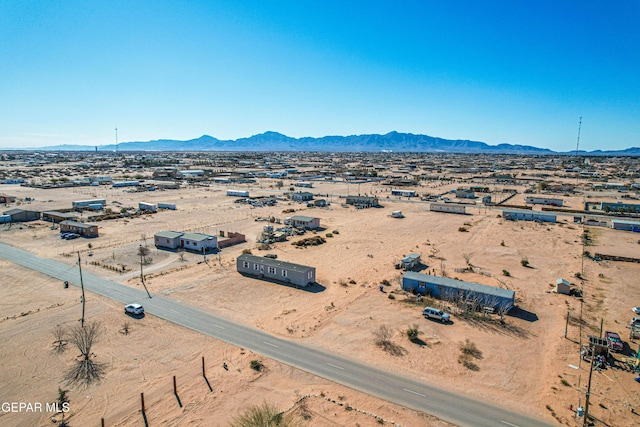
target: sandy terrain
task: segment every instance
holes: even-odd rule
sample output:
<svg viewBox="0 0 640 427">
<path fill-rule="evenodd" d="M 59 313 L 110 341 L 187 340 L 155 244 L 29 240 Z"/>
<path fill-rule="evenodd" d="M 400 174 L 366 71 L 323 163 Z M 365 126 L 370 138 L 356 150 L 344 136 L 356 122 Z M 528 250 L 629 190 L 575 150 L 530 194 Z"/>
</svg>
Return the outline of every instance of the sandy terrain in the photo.
<svg viewBox="0 0 640 427">
<path fill-rule="evenodd" d="M 384 208 L 356 210 L 342 207 L 335 195 L 329 208 L 309 209 L 300 204 L 282 202 L 278 206 L 253 209 L 224 196 L 224 186 L 215 186 L 151 193 L 129 193 L 105 187 L 96 190 L 40 190 L 4 185 L 5 192 L 21 197 L 35 197 L 32 208 L 68 206 L 72 200 L 99 197 L 108 199 L 108 206 L 136 206 L 139 201 L 176 203 L 179 209 L 136 218 L 100 222 L 100 238 L 65 241 L 46 223 L 37 222 L 0 230 L 0 241 L 69 263 L 71 270 L 80 250 L 84 268 L 130 286 L 140 287 L 139 245 L 150 245 L 153 262 L 142 267 L 150 290 L 278 335 L 364 361 L 552 422 L 579 425 L 568 405 L 583 404 L 589 364 L 579 360 L 579 343 L 598 331 L 603 318 L 605 330 L 615 330 L 627 341 L 631 306 L 640 305 L 639 264 L 584 260 L 584 327 L 572 320 L 564 339 L 567 310 L 575 320 L 580 313 L 580 300 L 551 292 L 558 277 L 580 283 L 574 275 L 582 270 L 582 226 L 573 224 L 573 218 L 560 216 L 558 225 L 504 221 L 499 210 L 467 209 L 472 215 L 430 213 L 426 203 L 411 203 L 389 196 L 388 188 L 368 184 L 360 192 L 377 193 Z M 132 332 L 127 337 L 118 332 L 125 320 L 120 305 L 91 294 L 89 316 L 104 325 L 105 337 L 96 347 L 98 357 L 110 365 L 104 382 L 87 390 L 71 389 L 73 425 L 98 425 L 102 416 L 108 425 L 141 425 L 139 395 L 144 392 L 150 425 L 225 425 L 248 405 L 268 400 L 282 409 L 291 408 L 299 397 L 313 393 L 306 403 L 313 416 L 307 425 L 379 425 L 374 418 L 323 399 L 319 394 L 405 426 L 438 424 L 418 413 L 367 396 L 272 361 L 265 361 L 266 373 L 254 373 L 248 364 L 261 357 L 149 316 L 132 323 Z M 1 285 L 0 327 L 3 367 L 0 377 L 3 401 L 53 401 L 65 367 L 73 360 L 75 349 L 56 356 L 50 350 L 54 324 L 74 325 L 79 315 L 78 291 L 4 262 L 1 267 L 7 278 Z M 519 316 L 507 316 L 505 326 L 494 320 L 468 320 L 454 314 L 452 324 L 444 325 L 421 318 L 421 306 L 400 290 L 401 271 L 394 269 L 394 263 L 410 252 L 420 253 L 429 271 L 463 280 L 516 290 Z M 298 214 L 320 217 L 324 234 L 337 230 L 322 246 L 299 249 L 284 241 L 268 251 L 287 261 L 314 265 L 322 291 L 316 293 L 243 277 L 235 272 L 235 258 L 246 248 L 259 255 L 255 241 L 265 223 L 255 217 L 288 217 L 281 211 L 294 208 Z M 627 371 L 610 369 L 593 373 L 591 413 L 612 426 L 638 425 L 631 408 L 640 409 L 639 385 Z M 203 264 L 201 254 L 180 255 L 152 248 L 153 233 L 165 229 L 211 233 L 237 231 L 246 234 L 248 243 L 226 248 Z M 614 255 L 638 256 L 637 234 L 592 227 L 593 244 L 586 250 Z M 482 353 L 471 370 L 458 363 L 460 342 L 471 339 Z M 394 331 L 395 354 L 388 354 L 374 344 L 374 331 L 384 324 Z M 47 416 L 0 414 L 1 425 L 44 425 Z M 322 184 L 314 193 L 346 194 L 355 190 L 343 184 Z M 424 346 L 407 340 L 403 331 L 417 323 Z M 178 408 L 171 391 L 171 376 L 176 374 L 184 408 Z M 203 355 L 214 392 L 209 392 L 199 372 Z M 583 197 L 565 198 L 571 207 L 580 207 Z M 421 192 L 443 193 L 448 187 L 420 188 Z M 267 185 L 251 193 L 278 194 Z M 405 219 L 390 218 L 391 210 L 403 210 Z M 120 275 L 107 267 L 125 265 L 126 272 Z M 466 255 L 476 272 L 455 272 L 467 267 Z M 391 282 L 382 293 L 378 288 L 383 279 Z M 220 367 L 224 360 L 230 365 L 228 373 Z M 526 257 L 531 268 L 520 265 Z M 639 342 L 627 343 L 635 350 Z"/>
</svg>

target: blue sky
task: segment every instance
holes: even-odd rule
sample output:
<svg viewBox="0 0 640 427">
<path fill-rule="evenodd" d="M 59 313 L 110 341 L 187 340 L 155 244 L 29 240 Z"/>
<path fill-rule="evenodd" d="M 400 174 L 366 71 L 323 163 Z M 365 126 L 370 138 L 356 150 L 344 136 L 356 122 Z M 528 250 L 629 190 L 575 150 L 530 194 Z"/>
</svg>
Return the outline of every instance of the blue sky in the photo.
<svg viewBox="0 0 640 427">
<path fill-rule="evenodd" d="M 159 139 L 191 139 L 206 134 L 222 139 L 236 139 L 272 130 L 294 137 L 398 132 L 417 133 L 450 139 L 471 139 L 493 145 L 503 143 L 532 145 L 562 151 L 575 150 L 579 118 L 583 116 L 580 149 L 620 149 L 640 145 L 640 1 L 528 1 L 524 0 L 460 1 L 304 1 L 224 1 L 57 1 L 1 0 L 0 9 L 0 147 L 24 148 L 63 144 L 103 145 L 114 143 L 116 126 L 120 142 Z"/>
</svg>

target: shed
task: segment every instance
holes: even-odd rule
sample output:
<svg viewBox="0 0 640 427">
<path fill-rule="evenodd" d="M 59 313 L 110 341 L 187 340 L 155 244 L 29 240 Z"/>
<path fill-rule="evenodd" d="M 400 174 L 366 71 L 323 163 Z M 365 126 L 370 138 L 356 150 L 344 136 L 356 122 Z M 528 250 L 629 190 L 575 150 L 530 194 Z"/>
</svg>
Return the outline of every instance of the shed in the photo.
<svg viewBox="0 0 640 427">
<path fill-rule="evenodd" d="M 566 280 L 562 278 L 556 280 L 556 292 L 561 294 L 570 295 L 571 287 L 571 283 Z"/>
<path fill-rule="evenodd" d="M 41 213 L 37 211 L 28 210 L 16 208 L 17 209 L 11 209 L 3 212 L 3 214 L 11 216 L 11 222 L 26 222 L 30 221 L 39 220 L 41 216 Z"/>
<path fill-rule="evenodd" d="M 268 279 L 304 287 L 314 283 L 316 271 L 314 267 L 307 266 L 274 259 L 256 256 L 248 254 L 242 254 L 237 259 L 237 271 L 242 274 L 264 279 Z"/>
<path fill-rule="evenodd" d="M 42 213 L 42 220 L 49 221 L 54 223 L 58 223 L 67 220 L 76 220 L 77 218 L 76 214 L 72 213 L 53 211 L 47 211 Z"/>
<path fill-rule="evenodd" d="M 421 254 L 411 253 L 405 257 L 401 260 L 401 267 L 405 269 L 410 269 L 416 267 L 421 261 Z"/>
<path fill-rule="evenodd" d="M 464 301 L 475 300 L 485 307 L 490 307 L 496 310 L 503 310 L 505 313 L 515 306 L 515 291 L 474 283 L 461 281 L 444 277 L 436 276 L 413 272 L 405 272 L 402 279 L 402 286 L 403 290 L 424 295 L 428 294 L 436 298 L 453 301 Z"/>
<path fill-rule="evenodd" d="M 185 233 L 173 231 L 160 231 L 154 234 L 154 242 L 156 247 L 158 248 L 177 249 L 180 245 L 180 237 Z"/>
</svg>

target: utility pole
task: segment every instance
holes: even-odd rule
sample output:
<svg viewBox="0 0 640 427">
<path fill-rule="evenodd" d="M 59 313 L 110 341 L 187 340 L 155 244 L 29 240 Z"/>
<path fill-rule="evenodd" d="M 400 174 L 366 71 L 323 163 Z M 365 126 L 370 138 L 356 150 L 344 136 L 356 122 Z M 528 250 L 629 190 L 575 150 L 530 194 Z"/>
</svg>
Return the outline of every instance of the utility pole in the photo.
<svg viewBox="0 0 640 427">
<path fill-rule="evenodd" d="M 595 357 L 595 346 L 591 346 L 591 363 L 588 382 L 588 385 L 586 394 L 585 409 L 583 425 L 585 427 L 589 427 L 588 415 L 589 411 L 590 395 L 591 381 L 592 377 L 593 365 Z"/>
<path fill-rule="evenodd" d="M 82 293 L 82 311 L 81 326 L 84 327 L 85 309 L 85 297 L 83 281 L 81 266 L 80 252 L 78 252 L 78 263 L 80 276 L 80 280 Z"/>
<path fill-rule="evenodd" d="M 116 154 L 118 151 L 118 130 L 116 126 L 115 131 L 116 148 Z"/>
<path fill-rule="evenodd" d="M 140 260 L 140 276 L 142 284 L 145 289 L 147 293 L 149 298 L 151 298 L 151 296 L 148 290 L 144 281 L 143 268 L 143 255 L 144 257 L 143 251 L 141 243 L 139 246 Z"/>
</svg>

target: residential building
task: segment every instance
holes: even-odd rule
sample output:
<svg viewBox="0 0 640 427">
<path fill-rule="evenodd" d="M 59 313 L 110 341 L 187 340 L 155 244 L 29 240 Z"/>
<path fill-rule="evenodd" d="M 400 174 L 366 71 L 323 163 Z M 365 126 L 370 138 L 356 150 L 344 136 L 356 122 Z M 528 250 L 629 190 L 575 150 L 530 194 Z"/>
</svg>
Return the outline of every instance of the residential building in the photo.
<svg viewBox="0 0 640 427">
<path fill-rule="evenodd" d="M 504 209 L 502 214 L 503 218 L 514 221 L 519 220 L 530 221 L 547 222 L 556 223 L 556 215 L 544 212 L 533 211 L 529 210 L 524 210 Z"/>
<path fill-rule="evenodd" d="M 430 295 L 436 298 L 454 302 L 472 302 L 484 307 L 488 307 L 496 310 L 500 310 L 506 313 L 515 306 L 515 292 L 510 290 L 437 276 L 413 272 L 405 272 L 402 279 L 402 286 L 403 290 L 410 292 L 418 293 L 422 295 Z"/>
<path fill-rule="evenodd" d="M 466 214 L 466 207 L 462 205 L 443 203 L 430 203 L 430 210 L 433 212 L 451 213 L 460 214 Z"/>
<path fill-rule="evenodd" d="M 315 267 L 306 266 L 287 262 L 274 259 L 256 256 L 249 254 L 242 254 L 237 259 L 237 271 L 242 274 L 251 276 L 263 279 L 267 279 L 292 284 L 298 286 L 305 287 L 316 282 L 315 276 L 316 274 Z"/>
<path fill-rule="evenodd" d="M 185 233 L 173 231 L 161 231 L 154 234 L 154 243 L 157 248 L 163 248 L 170 249 L 174 250 L 180 247 L 180 237 Z"/>
<path fill-rule="evenodd" d="M 86 237 L 99 237 L 98 226 L 94 224 L 83 223 L 69 220 L 64 221 L 60 222 L 60 233 L 75 233 L 81 236 Z"/>
<path fill-rule="evenodd" d="M 309 192 L 304 192 L 300 192 L 292 193 L 290 197 L 292 201 L 301 202 L 303 202 L 313 200 L 313 194 Z"/>
<path fill-rule="evenodd" d="M 199 233 L 184 233 L 180 238 L 180 247 L 186 250 L 192 251 L 200 253 L 204 252 L 206 253 L 214 251 L 218 249 L 217 237 Z"/>
<path fill-rule="evenodd" d="M 311 229 L 315 229 L 320 228 L 320 219 L 316 217 L 313 217 L 298 215 L 287 218 L 284 223 L 293 227 L 300 228 Z"/>
</svg>

